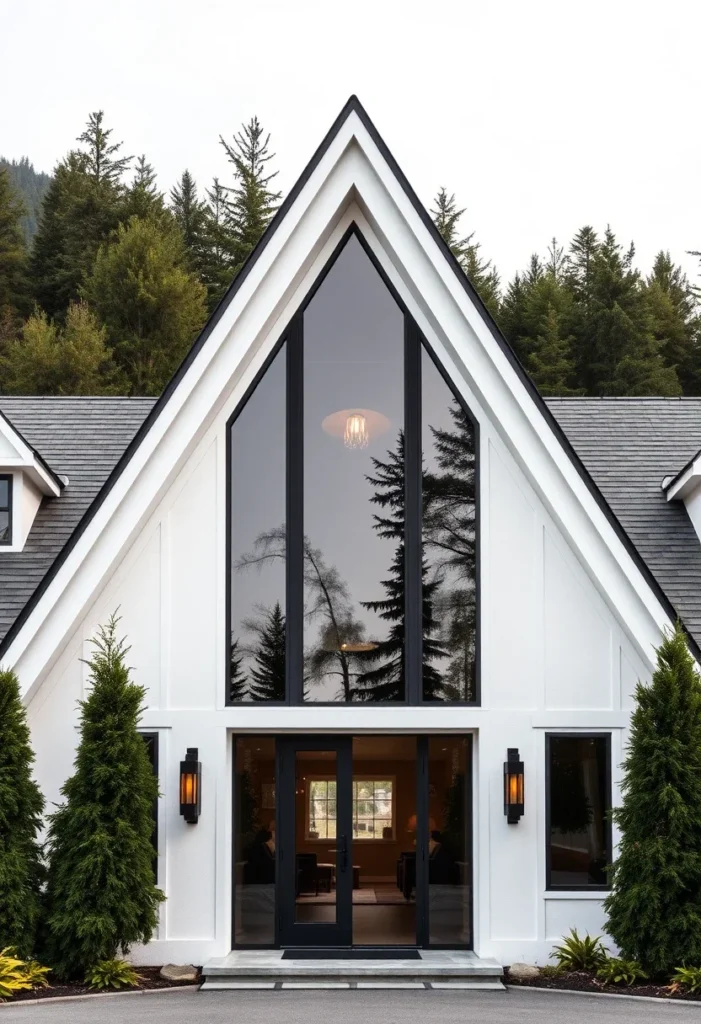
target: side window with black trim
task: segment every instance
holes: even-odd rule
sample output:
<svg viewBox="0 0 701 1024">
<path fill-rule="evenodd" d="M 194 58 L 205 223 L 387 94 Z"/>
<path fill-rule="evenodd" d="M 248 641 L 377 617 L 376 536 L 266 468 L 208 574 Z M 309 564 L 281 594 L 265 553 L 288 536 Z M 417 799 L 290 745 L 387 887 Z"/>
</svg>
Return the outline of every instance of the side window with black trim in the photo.
<svg viewBox="0 0 701 1024">
<path fill-rule="evenodd" d="M 550 734 L 546 737 L 547 889 L 605 889 L 609 887 L 606 868 L 611 859 L 611 829 L 609 815 L 611 804 L 611 734 Z"/>
<path fill-rule="evenodd" d="M 141 733 L 143 739 L 146 746 L 147 754 L 154 774 L 158 781 L 159 771 L 159 736 L 157 732 L 150 733 Z M 153 824 L 152 841 L 154 849 L 156 855 L 154 859 L 154 879 L 157 884 L 158 880 L 158 798 L 153 804 Z"/>
<path fill-rule="evenodd" d="M 13 483 L 11 475 L 0 475 L 0 545 L 10 545 L 12 542 L 12 487 Z"/>
</svg>

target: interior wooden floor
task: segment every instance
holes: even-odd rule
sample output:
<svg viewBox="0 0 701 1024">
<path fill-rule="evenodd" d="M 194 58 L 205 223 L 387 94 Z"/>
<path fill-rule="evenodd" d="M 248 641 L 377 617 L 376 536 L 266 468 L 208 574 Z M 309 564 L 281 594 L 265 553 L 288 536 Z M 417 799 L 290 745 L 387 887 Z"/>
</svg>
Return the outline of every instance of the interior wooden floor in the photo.
<svg viewBox="0 0 701 1024">
<path fill-rule="evenodd" d="M 402 905 L 374 904 L 354 904 L 352 913 L 353 939 L 353 945 L 416 945 L 416 908 L 414 903 Z M 307 923 L 332 923 L 335 919 L 335 906 L 328 904 L 297 903 L 297 921 Z"/>
</svg>

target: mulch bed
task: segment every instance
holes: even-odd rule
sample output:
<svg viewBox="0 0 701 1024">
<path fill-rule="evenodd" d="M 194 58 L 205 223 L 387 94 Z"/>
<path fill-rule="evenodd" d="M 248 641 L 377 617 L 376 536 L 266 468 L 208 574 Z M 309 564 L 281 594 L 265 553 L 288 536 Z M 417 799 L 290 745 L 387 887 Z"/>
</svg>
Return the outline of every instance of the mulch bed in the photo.
<svg viewBox="0 0 701 1024">
<path fill-rule="evenodd" d="M 555 976 L 541 976 L 533 980 L 523 981 L 510 978 L 508 966 L 505 970 L 505 982 L 513 986 L 533 988 L 556 989 L 585 992 L 654 997 L 672 1000 L 692 1001 L 701 1002 L 701 993 L 676 992 L 671 994 L 666 986 L 645 982 L 636 983 L 631 986 L 624 984 L 605 984 L 588 972 L 572 971 L 561 973 Z"/>
<path fill-rule="evenodd" d="M 91 989 L 85 984 L 81 982 L 51 984 L 51 988 L 41 988 L 31 991 L 19 992 L 10 1002 L 12 1003 L 27 1000 L 96 994 L 96 990 Z M 99 990 L 99 994 L 109 995 L 118 992 L 131 992 L 181 987 L 194 984 L 190 982 L 175 982 L 166 980 L 160 977 L 160 967 L 147 967 L 137 967 L 137 972 L 142 976 L 142 980 L 138 986 L 116 990 L 112 989 Z M 198 977 L 198 981 L 202 979 Z"/>
</svg>

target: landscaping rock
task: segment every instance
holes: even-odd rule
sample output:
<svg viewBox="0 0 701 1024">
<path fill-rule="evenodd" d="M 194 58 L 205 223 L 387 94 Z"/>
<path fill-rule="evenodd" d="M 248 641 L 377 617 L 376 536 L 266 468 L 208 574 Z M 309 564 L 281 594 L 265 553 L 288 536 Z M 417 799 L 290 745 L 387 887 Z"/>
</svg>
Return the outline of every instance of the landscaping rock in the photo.
<svg viewBox="0 0 701 1024">
<path fill-rule="evenodd" d="M 540 977 L 540 969 L 536 966 L 523 963 L 514 963 L 509 968 L 509 977 L 521 981 L 528 981 Z"/>
<path fill-rule="evenodd" d="M 167 964 L 160 970 L 160 975 L 163 979 L 174 982 L 196 982 L 198 979 L 198 972 L 197 968 L 191 965 L 181 965 Z"/>
</svg>

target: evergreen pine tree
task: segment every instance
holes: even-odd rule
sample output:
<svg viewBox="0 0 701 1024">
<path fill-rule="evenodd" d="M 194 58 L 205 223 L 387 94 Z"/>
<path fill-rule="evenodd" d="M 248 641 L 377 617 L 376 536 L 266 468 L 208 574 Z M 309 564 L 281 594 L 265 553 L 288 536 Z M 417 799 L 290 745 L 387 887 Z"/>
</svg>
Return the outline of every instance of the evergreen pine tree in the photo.
<svg viewBox="0 0 701 1024">
<path fill-rule="evenodd" d="M 44 873 L 38 836 L 41 828 L 44 800 L 32 775 L 33 752 L 30 745 L 30 736 L 17 678 L 12 671 L 0 669 L 0 949 L 9 946 L 16 948 L 20 957 L 26 958 L 33 954 L 41 910 L 41 889 Z"/>
<path fill-rule="evenodd" d="M 383 702 L 404 700 L 406 683 L 405 664 L 405 619 L 404 470 L 405 460 L 404 433 L 399 434 L 396 451 L 388 451 L 388 461 L 372 458 L 375 475 L 366 479 L 376 489 L 370 501 L 387 512 L 382 515 L 373 514 L 374 528 L 380 537 L 397 542 L 387 578 L 381 582 L 386 594 L 385 599 L 361 602 L 362 606 L 375 613 L 384 621 L 391 624 L 386 639 L 379 642 L 375 648 L 363 654 L 361 660 L 370 666 L 356 677 L 353 696 L 360 701 Z M 440 699 L 443 691 L 442 676 L 432 663 L 447 656 L 434 637 L 438 624 L 434 616 L 433 604 L 438 584 L 428 579 L 428 566 L 425 557 L 422 562 L 422 624 L 423 640 L 422 683 L 424 700 Z"/>
<path fill-rule="evenodd" d="M 132 215 L 145 219 L 150 217 L 156 219 L 167 215 L 163 194 L 158 191 L 156 184 L 156 174 L 151 164 L 146 161 L 145 154 L 137 158 L 133 181 L 125 193 L 123 208 L 121 212 L 121 219 L 128 220 Z"/>
<path fill-rule="evenodd" d="M 684 395 L 701 395 L 701 311 L 697 297 L 682 268 L 672 262 L 669 252 L 660 251 L 656 256 L 652 272 L 646 280 L 645 293 L 652 324 L 652 331 L 665 366 L 675 368 Z"/>
<path fill-rule="evenodd" d="M 496 318 L 499 310 L 500 283 L 498 273 L 489 261 L 484 261 L 479 253 L 480 243 L 474 241 L 474 232 L 467 236 L 461 238 L 458 233 L 458 222 L 465 211 L 457 206 L 455 195 L 449 195 L 445 188 L 441 188 L 435 199 L 435 209 L 431 211 L 436 226 L 478 293 L 490 313 Z"/>
<path fill-rule="evenodd" d="M 239 652 L 239 640 L 234 640 L 232 635 L 230 647 L 229 690 L 229 699 L 232 703 L 244 700 L 247 695 L 247 686 L 245 673 L 242 668 L 243 655 Z"/>
<path fill-rule="evenodd" d="M 26 244 L 29 245 L 36 233 L 42 201 L 51 181 L 50 175 L 37 171 L 26 156 L 16 160 L 8 160 L 0 157 L 0 169 L 4 168 L 8 173 L 9 179 L 23 203 L 25 210 L 20 222 Z"/>
<path fill-rule="evenodd" d="M 127 953 L 132 945 L 149 941 L 158 922 L 158 906 L 165 896 L 154 884 L 153 807 L 158 795 L 158 784 L 151 767 L 145 745 L 137 727 L 144 705 L 145 689 L 131 681 L 125 658 L 128 650 L 116 635 L 117 621 L 113 616 L 106 627 L 100 628 L 90 662 L 92 689 L 81 705 L 80 739 L 75 762 L 75 773 L 62 788 L 65 801 L 50 818 L 48 845 L 50 855 L 47 892 L 47 946 L 45 956 L 59 978 L 79 978 L 98 961 Z"/>
<path fill-rule="evenodd" d="M 63 326 L 49 320 L 44 312 L 36 310 L 23 325 L 18 337 L 0 343 L 0 393 L 30 395 L 95 395 L 123 393 L 123 382 L 114 364 L 111 352 L 107 345 L 107 331 L 99 323 L 85 303 L 70 303 Z"/>
<path fill-rule="evenodd" d="M 535 347 L 530 356 L 528 368 L 532 378 L 543 396 L 565 396 L 582 394 L 581 390 L 574 389 L 568 386 L 573 374 L 574 364 L 571 354 L 573 336 L 564 336 L 561 325 L 562 317 L 550 303 L 541 321 L 541 333 L 537 335 Z"/>
<path fill-rule="evenodd" d="M 71 152 L 57 167 L 43 204 L 38 231 L 33 244 L 30 267 L 35 300 L 50 318 L 63 317 L 70 302 L 79 298 L 81 289 L 91 269 L 99 246 L 111 234 L 124 214 L 123 205 L 125 190 L 123 178 L 132 157 L 119 157 L 120 143 L 111 143 L 112 130 L 104 127 L 102 110 L 90 114 L 86 129 L 77 139 L 86 146 L 84 150 Z"/>
<path fill-rule="evenodd" d="M 701 964 L 701 683 L 680 625 L 662 641 L 657 653 L 657 666 L 650 685 L 637 684 L 628 748 L 623 766 L 623 805 L 612 813 L 621 835 L 612 874 L 612 891 L 604 903 L 608 917 L 607 930 L 626 958 L 636 959 L 653 975 L 668 975 L 676 966 Z"/>
<path fill-rule="evenodd" d="M 226 189 L 216 177 L 211 189 L 206 191 L 207 198 L 203 253 L 200 274 L 200 278 L 207 288 L 209 310 L 213 311 L 231 283 L 235 274 L 237 245 L 229 224 L 226 201 Z"/>
<path fill-rule="evenodd" d="M 205 288 L 186 268 L 182 236 L 175 223 L 132 217 L 127 224 L 120 224 L 113 240 L 99 249 L 92 272 L 82 292 L 108 330 L 108 338 L 117 364 L 127 377 L 130 394 L 160 394 L 184 357 L 206 318 Z"/>
<path fill-rule="evenodd" d="M 220 142 L 233 166 L 236 183 L 233 187 L 226 187 L 226 206 L 228 226 L 235 244 L 235 258 L 234 273 L 238 272 L 259 241 L 277 209 L 282 193 L 271 191 L 270 184 L 278 172 L 270 172 L 268 165 L 275 155 L 269 152 L 270 134 L 266 135 L 258 119 L 255 115 L 234 137 L 230 145 L 221 135 Z"/>
<path fill-rule="evenodd" d="M 6 308 L 17 311 L 26 311 L 28 296 L 28 287 L 26 274 L 27 254 L 22 227 L 22 218 L 26 209 L 11 183 L 8 171 L 0 166 L 0 310 Z"/>
<path fill-rule="evenodd" d="M 186 254 L 188 269 L 199 277 L 202 282 L 206 284 L 205 263 L 205 256 L 207 244 L 207 205 L 198 198 L 196 183 L 189 171 L 185 169 L 178 184 L 170 190 L 170 209 L 182 233 Z"/>
<path fill-rule="evenodd" d="M 255 701 L 285 701 L 286 632 L 285 619 L 278 601 L 259 623 L 248 623 L 248 628 L 257 633 L 258 639 L 255 655 L 255 667 L 251 668 L 250 698 Z"/>
</svg>

